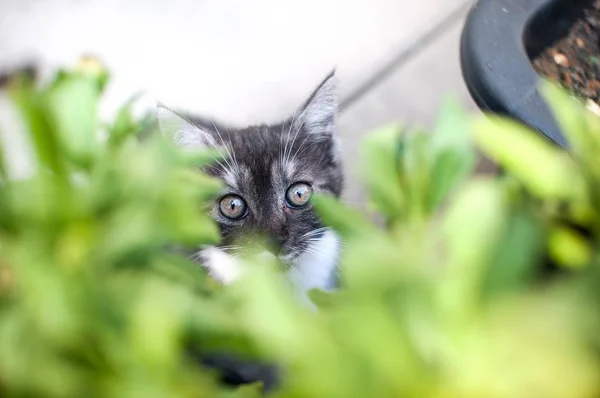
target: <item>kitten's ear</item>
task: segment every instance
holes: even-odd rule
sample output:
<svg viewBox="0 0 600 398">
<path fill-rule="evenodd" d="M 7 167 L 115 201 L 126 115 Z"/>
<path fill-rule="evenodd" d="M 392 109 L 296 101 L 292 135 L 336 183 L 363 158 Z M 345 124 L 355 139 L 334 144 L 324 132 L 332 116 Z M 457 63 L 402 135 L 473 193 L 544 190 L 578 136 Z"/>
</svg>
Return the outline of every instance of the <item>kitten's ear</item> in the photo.
<svg viewBox="0 0 600 398">
<path fill-rule="evenodd" d="M 201 149 L 207 147 L 207 143 L 210 142 L 210 134 L 199 127 L 180 114 L 168 108 L 161 103 L 157 103 L 156 115 L 161 132 L 164 136 L 171 140 L 178 146 L 194 149 Z"/>
<path fill-rule="evenodd" d="M 297 127 L 302 126 L 307 133 L 323 138 L 333 137 L 335 129 L 335 121 L 338 107 L 337 86 L 337 80 L 334 69 L 323 81 L 312 94 L 301 109 L 299 115 L 295 121 Z"/>
</svg>

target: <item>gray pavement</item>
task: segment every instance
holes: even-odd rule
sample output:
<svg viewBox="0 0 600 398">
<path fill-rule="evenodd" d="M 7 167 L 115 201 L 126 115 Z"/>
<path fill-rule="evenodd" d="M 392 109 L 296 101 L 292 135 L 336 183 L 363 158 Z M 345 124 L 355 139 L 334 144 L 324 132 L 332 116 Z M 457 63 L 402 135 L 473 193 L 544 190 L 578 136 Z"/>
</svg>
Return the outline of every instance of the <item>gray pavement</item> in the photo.
<svg viewBox="0 0 600 398">
<path fill-rule="evenodd" d="M 463 84 L 458 61 L 458 42 L 461 26 L 470 0 L 186 0 L 0 0 L 0 69 L 31 58 L 41 62 L 45 70 L 74 62 L 83 52 L 99 55 L 113 71 L 113 82 L 109 89 L 103 111 L 108 116 L 133 92 L 141 90 L 169 105 L 215 117 L 236 124 L 276 121 L 291 113 L 330 69 L 337 67 L 344 109 L 339 119 L 349 177 L 346 199 L 354 203 L 364 203 L 364 194 L 355 173 L 358 145 L 368 132 L 379 125 L 398 120 L 427 127 L 431 125 L 444 94 L 452 94 L 470 109 L 475 108 Z"/>
</svg>

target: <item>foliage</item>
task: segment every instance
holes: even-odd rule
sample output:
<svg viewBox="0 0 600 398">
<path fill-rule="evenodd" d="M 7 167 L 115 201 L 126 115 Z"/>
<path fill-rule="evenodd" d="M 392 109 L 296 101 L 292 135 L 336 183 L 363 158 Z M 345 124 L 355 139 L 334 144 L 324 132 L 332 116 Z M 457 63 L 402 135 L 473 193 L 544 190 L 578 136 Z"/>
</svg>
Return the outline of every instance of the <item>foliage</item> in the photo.
<svg viewBox="0 0 600 398">
<path fill-rule="evenodd" d="M 226 288 L 213 285 L 198 268 L 166 246 L 210 244 L 219 239 L 216 228 L 203 210 L 219 185 L 192 168 L 215 158 L 210 154 L 180 153 L 158 137 L 139 140 L 141 128 L 127 103 L 114 122 L 104 127 L 97 119 L 98 104 L 107 76 L 91 59 L 75 70 L 60 72 L 52 82 L 41 87 L 23 76 L 15 76 L 5 88 L 22 114 L 36 152 L 37 170 L 33 177 L 18 182 L 7 178 L 5 163 L 0 190 L 0 391 L 5 396 L 111 396 L 252 397 L 260 394 L 260 385 L 230 391 L 218 385 L 214 376 L 189 358 L 187 347 L 227 349 L 280 364 L 284 372 L 281 387 L 272 394 L 279 397 L 393 397 L 580 398 L 600 396 L 598 261 L 600 167 L 595 159 L 600 150 L 600 121 L 556 88 L 546 83 L 543 89 L 572 146 L 568 154 L 516 123 L 499 117 L 466 117 L 455 103 L 449 101 L 432 133 L 406 131 L 396 124 L 372 133 L 364 144 L 365 175 L 373 207 L 387 219 L 383 230 L 357 212 L 328 197 L 315 197 L 315 206 L 324 221 L 343 235 L 342 272 L 343 288 L 334 293 L 311 292 L 319 312 L 299 306 L 275 267 L 249 259 L 242 279 Z M 503 166 L 505 173 L 495 177 L 474 176 L 475 145 Z M 542 271 L 549 261 L 568 270 L 551 279 Z"/>
<path fill-rule="evenodd" d="M 18 181 L 3 179 L 0 191 L 0 388 L 12 395 L 65 397 L 86 396 L 216 396 L 214 384 L 198 369 L 187 365 L 183 353 L 183 340 L 203 324 L 201 318 L 209 316 L 212 305 L 207 299 L 210 289 L 199 270 L 165 250 L 165 246 L 174 243 L 211 243 L 219 239 L 216 228 L 201 208 L 200 203 L 213 196 L 219 184 L 188 168 L 190 164 L 210 160 L 208 156 L 189 158 L 177 153 L 158 139 L 141 144 L 135 138 L 137 123 L 131 123 L 130 107 L 124 107 L 113 124 L 101 128 L 96 117 L 104 73 L 88 60 L 75 70 L 60 72 L 53 81 L 42 87 L 26 76 L 15 75 L 4 89 L 22 114 L 36 154 L 37 170 L 33 177 Z"/>
</svg>

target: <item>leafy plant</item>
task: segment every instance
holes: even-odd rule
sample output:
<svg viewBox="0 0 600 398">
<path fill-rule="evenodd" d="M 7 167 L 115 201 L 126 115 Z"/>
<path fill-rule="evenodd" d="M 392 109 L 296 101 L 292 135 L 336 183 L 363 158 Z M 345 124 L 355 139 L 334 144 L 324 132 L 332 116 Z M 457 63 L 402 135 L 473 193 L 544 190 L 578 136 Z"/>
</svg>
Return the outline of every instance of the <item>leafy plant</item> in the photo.
<svg viewBox="0 0 600 398">
<path fill-rule="evenodd" d="M 259 397 L 259 384 L 228 390 L 189 356 L 189 347 L 201 350 L 223 349 L 276 363 L 282 368 L 282 379 L 274 397 L 432 397 L 441 398 L 596 397 L 600 395 L 598 247 L 600 170 L 594 158 L 600 148 L 600 121 L 555 87 L 545 83 L 544 90 L 573 148 L 567 154 L 515 122 L 496 117 L 466 117 L 455 103 L 449 101 L 432 133 L 409 132 L 394 124 L 371 134 L 364 145 L 365 175 L 373 207 L 387 219 L 383 230 L 357 212 L 328 197 L 315 197 L 315 205 L 323 220 L 342 235 L 345 242 L 341 264 L 343 287 L 335 293 L 310 292 L 320 311 L 312 311 L 298 304 L 274 265 L 247 259 L 248 273 L 227 288 L 214 285 L 195 265 L 167 247 L 209 244 L 218 240 L 217 230 L 203 210 L 219 185 L 192 168 L 215 159 L 212 153 L 180 153 L 155 135 L 139 140 L 146 122 L 133 119 L 130 102 L 123 107 L 112 124 L 100 125 L 96 109 L 107 75 L 99 65 L 89 59 L 73 71 L 64 71 L 42 88 L 29 78 L 14 75 L 5 89 L 21 113 L 36 154 L 37 172 L 30 178 L 18 181 L 8 178 L 9 165 L 4 162 L 0 194 L 0 394 L 11 396 L 108 396 Z M 475 145 L 504 167 L 504 174 L 494 177 L 474 177 Z M 549 261 L 566 270 L 550 279 L 541 271 Z"/>
<path fill-rule="evenodd" d="M 141 144 L 136 138 L 139 123 L 134 123 L 128 106 L 123 108 L 113 125 L 101 126 L 98 119 L 98 105 L 105 73 L 93 60 L 87 60 L 73 71 L 62 71 L 48 84 L 41 87 L 29 77 L 16 73 L 4 89 L 22 116 L 36 155 L 37 170 L 32 178 L 16 181 L 3 177 L 0 193 L 0 389 L 9 395 L 66 397 L 83 396 L 216 396 L 217 388 L 205 372 L 187 364 L 183 343 L 194 330 L 203 328 L 203 318 L 215 320 L 214 327 L 227 327 L 228 322 L 209 300 L 210 286 L 205 283 L 203 273 L 183 259 L 165 250 L 166 245 L 216 242 L 218 231 L 200 205 L 213 195 L 219 184 L 188 167 L 212 159 L 204 154 L 191 158 L 178 153 L 157 138 Z"/>
</svg>

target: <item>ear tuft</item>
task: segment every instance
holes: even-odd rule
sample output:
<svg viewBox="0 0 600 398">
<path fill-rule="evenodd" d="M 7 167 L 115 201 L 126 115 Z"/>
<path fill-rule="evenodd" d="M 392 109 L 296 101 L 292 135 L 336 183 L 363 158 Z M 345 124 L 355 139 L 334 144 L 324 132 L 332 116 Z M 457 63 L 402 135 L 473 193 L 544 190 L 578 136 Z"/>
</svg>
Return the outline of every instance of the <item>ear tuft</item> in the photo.
<svg viewBox="0 0 600 398">
<path fill-rule="evenodd" d="M 334 69 L 319 85 L 309 98 L 301 109 L 299 116 L 295 121 L 299 128 L 300 124 L 309 134 L 313 134 L 321 136 L 331 136 L 334 134 L 335 120 L 338 108 L 337 85 L 337 79 Z"/>
<path fill-rule="evenodd" d="M 161 103 L 157 103 L 156 108 L 156 114 L 159 126 L 162 134 L 172 140 L 176 145 L 193 149 L 200 149 L 207 146 L 207 132 L 202 129 L 182 115 L 168 108 Z"/>
</svg>

